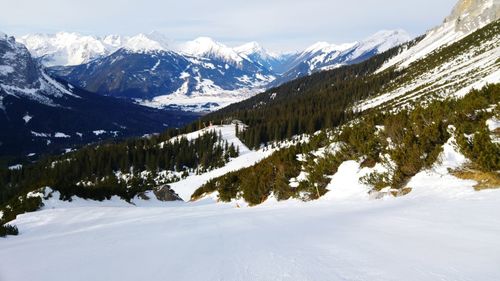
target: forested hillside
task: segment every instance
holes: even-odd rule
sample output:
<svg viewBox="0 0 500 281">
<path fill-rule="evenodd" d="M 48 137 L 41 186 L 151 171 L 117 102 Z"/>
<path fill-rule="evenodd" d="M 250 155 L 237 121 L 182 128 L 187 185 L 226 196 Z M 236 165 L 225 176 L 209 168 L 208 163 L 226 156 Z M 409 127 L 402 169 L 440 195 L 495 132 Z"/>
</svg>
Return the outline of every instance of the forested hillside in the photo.
<svg viewBox="0 0 500 281">
<path fill-rule="evenodd" d="M 280 87 L 273 89 L 204 117 L 204 120 L 219 120 L 229 118 L 240 119 L 250 127 L 239 135 L 248 146 L 257 147 L 266 142 L 274 140 L 282 140 L 298 134 L 307 133 L 311 134 L 321 129 L 332 128 L 358 115 L 359 111 L 381 106 L 388 108 L 395 108 L 434 99 L 444 99 L 451 93 L 461 89 L 500 67 L 500 60 L 492 60 L 492 55 L 499 46 L 500 19 L 457 42 L 440 48 L 427 57 L 412 64 L 408 67 L 399 69 L 393 66 L 381 72 L 375 72 L 390 58 L 418 43 L 421 38 L 372 58 L 362 63 L 316 74 L 290 82 Z M 386 93 L 390 94 L 387 100 L 382 99 L 371 101 L 371 98 L 382 96 Z M 481 69 L 480 65 L 489 63 L 488 69 Z M 478 62 L 478 58 L 485 58 L 485 61 Z M 446 73 L 445 64 L 450 68 Z M 359 102 L 367 100 L 364 104 Z"/>
<path fill-rule="evenodd" d="M 225 119 L 240 119 L 250 127 L 240 134 L 241 139 L 250 147 L 258 147 L 263 143 L 274 140 L 281 140 L 303 133 L 311 133 L 324 128 L 332 128 L 351 118 L 355 115 L 349 108 L 361 100 L 381 91 L 385 85 L 402 74 L 398 71 L 391 70 L 380 74 L 373 74 L 387 60 L 418 42 L 422 38 L 418 38 L 413 41 L 387 51 L 359 64 L 342 67 L 334 70 L 316 73 L 310 76 L 298 79 L 267 91 L 249 99 L 229 106 L 219 111 L 205 116 L 202 120 L 218 122 Z"/>
<path fill-rule="evenodd" d="M 238 156 L 238 148 L 224 140 L 217 131 L 212 130 L 192 140 L 182 137 L 173 139 L 156 136 L 148 138 L 132 139 L 126 142 L 101 144 L 97 146 L 91 146 L 57 157 L 50 157 L 21 169 L 0 169 L 0 202 L 3 213 L 1 221 L 5 222 L 14 218 L 18 213 L 39 208 L 41 202 L 39 198 L 32 198 L 26 193 L 45 187 L 49 187 L 59 192 L 61 200 L 71 200 L 72 196 L 100 200 L 109 199 L 112 195 L 117 195 L 126 200 L 130 200 L 142 192 L 170 182 L 176 181 L 190 173 L 201 173 L 214 168 L 222 166 L 231 158 Z"/>
<path fill-rule="evenodd" d="M 500 177 L 497 172 L 500 168 L 500 144 L 492 140 L 500 138 L 499 131 L 490 132 L 485 122 L 493 117 L 500 118 L 500 85 L 496 84 L 471 92 L 462 99 L 449 98 L 442 101 L 436 100 L 427 105 L 393 112 L 375 111 L 369 112 L 332 131 L 328 130 L 316 135 L 306 144 L 280 150 L 270 157 L 252 167 L 228 174 L 208 182 L 193 194 L 193 200 L 216 191 L 220 200 L 225 201 L 241 198 L 254 205 L 262 203 L 272 194 L 279 200 L 294 198 L 305 200 L 316 199 L 327 192 L 326 187 L 330 181 L 330 176 L 335 174 L 340 164 L 349 160 L 360 161 L 362 166 L 373 168 L 378 163 L 384 167 L 383 171 L 375 171 L 364 178 L 363 182 L 373 187 L 373 193 L 387 187 L 396 195 L 404 195 L 412 190 L 406 185 L 412 176 L 436 163 L 445 143 L 452 138 L 461 151 L 471 162 L 469 167 L 470 171 L 478 171 L 491 186 L 500 183 Z M 291 184 L 294 178 L 299 178 L 302 171 L 303 179 L 295 187 Z"/>
</svg>

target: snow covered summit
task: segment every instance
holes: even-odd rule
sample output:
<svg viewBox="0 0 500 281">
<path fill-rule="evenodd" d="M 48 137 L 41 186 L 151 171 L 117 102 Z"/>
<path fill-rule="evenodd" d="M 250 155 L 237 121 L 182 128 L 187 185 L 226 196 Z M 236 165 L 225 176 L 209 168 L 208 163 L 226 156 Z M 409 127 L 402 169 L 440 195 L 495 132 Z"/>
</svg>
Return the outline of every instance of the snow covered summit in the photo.
<svg viewBox="0 0 500 281">
<path fill-rule="evenodd" d="M 234 50 L 221 43 L 215 41 L 211 38 L 207 37 L 199 37 L 192 41 L 186 42 L 181 48 L 184 53 L 195 56 L 208 58 L 213 59 L 219 59 L 225 62 L 230 63 L 236 65 L 241 64 L 244 59 Z"/>
<path fill-rule="evenodd" d="M 159 32 L 155 32 L 128 37 L 113 35 L 103 37 L 85 36 L 74 33 L 61 32 L 54 35 L 27 35 L 18 40 L 25 43 L 32 54 L 46 66 L 51 67 L 52 74 L 92 92 L 128 98 L 145 105 L 157 107 L 173 107 L 191 111 L 211 111 L 246 98 L 260 91 L 309 74 L 363 61 L 390 48 L 405 42 L 410 39 L 407 33 L 400 30 L 394 31 L 382 31 L 362 41 L 342 44 L 317 43 L 297 54 L 273 54 L 256 42 L 251 42 L 235 47 L 231 47 L 207 37 L 200 37 L 182 44 L 175 44 L 175 48 L 169 49 L 169 39 Z"/>
<path fill-rule="evenodd" d="M 391 48 L 398 46 L 410 40 L 411 36 L 406 32 L 402 30 L 385 30 L 376 33 L 362 41 L 342 44 L 332 44 L 325 42 L 318 42 L 305 49 L 304 51 L 291 57 L 287 64 L 287 71 L 278 79 L 271 84 L 276 86 L 284 82 L 308 75 L 318 71 L 329 70 L 345 65 L 355 64 L 366 60 L 375 55 L 386 51 Z"/>
<path fill-rule="evenodd" d="M 164 51 L 168 50 L 168 40 L 162 35 L 158 33 L 144 34 L 142 33 L 132 37 L 125 38 L 125 42 L 122 47 L 128 50 L 135 52 L 143 52 L 160 51 Z"/>
<path fill-rule="evenodd" d="M 136 52 L 145 52 L 157 50 L 164 50 L 168 49 L 168 40 L 156 32 L 145 34 L 140 34 L 131 37 L 115 35 L 110 35 L 103 37 L 84 35 L 72 32 L 59 32 L 55 34 L 29 34 L 16 39 L 26 46 L 34 57 L 41 58 L 43 64 L 47 66 L 68 66 L 84 64 L 101 57 L 107 56 L 119 49 L 124 48 Z"/>
</svg>

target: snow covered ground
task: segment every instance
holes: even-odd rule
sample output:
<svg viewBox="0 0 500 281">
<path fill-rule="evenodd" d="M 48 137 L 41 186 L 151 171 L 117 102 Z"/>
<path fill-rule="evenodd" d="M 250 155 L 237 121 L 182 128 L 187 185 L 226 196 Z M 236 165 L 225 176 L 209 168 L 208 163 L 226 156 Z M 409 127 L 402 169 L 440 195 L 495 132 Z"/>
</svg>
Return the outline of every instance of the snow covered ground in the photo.
<svg viewBox="0 0 500 281">
<path fill-rule="evenodd" d="M 448 280 L 497 280 L 500 275 L 500 190 L 475 192 L 472 187 L 474 182 L 455 178 L 447 173 L 447 169 L 461 164 L 466 159 L 454 151 L 451 140 L 444 147 L 442 162 L 431 170 L 419 173 L 409 184 L 414 190 L 406 197 L 375 200 L 360 195 L 366 188 L 353 179 L 363 174 L 356 161 L 345 162 L 333 178 L 329 193 L 320 200 L 307 203 L 292 201 L 278 203 L 271 199 L 259 206 L 239 208 L 235 202 L 226 204 L 216 203 L 210 197 L 194 203 L 173 202 L 169 203 L 137 201 L 135 206 L 116 199 L 105 202 L 77 200 L 72 203 L 62 203 L 55 200 L 48 201 L 42 211 L 21 215 L 13 223 L 20 228 L 20 235 L 0 240 L 0 280 L 52 280 L 245 280 Z"/>
<path fill-rule="evenodd" d="M 332 202 L 325 200 L 310 203 L 288 202 L 267 204 L 252 208 L 236 208 L 231 204 L 212 204 L 208 201 L 193 203 L 168 203 L 161 207 L 86 207 L 62 209 L 49 209 L 20 216 L 14 223 L 20 227 L 21 236 L 0 239 L 0 280 L 185 280 L 441 280 L 496 280 L 500 274 L 500 217 L 500 190 L 465 195 L 460 198 L 437 196 L 412 196 L 397 199 Z"/>
<path fill-rule="evenodd" d="M 171 188 L 185 201 L 189 201 L 191 199 L 191 195 L 200 187 L 209 180 L 223 175 L 229 172 L 239 170 L 253 165 L 263 159 L 271 155 L 275 150 L 266 148 L 255 151 L 247 148 L 236 136 L 235 125 L 226 125 L 222 126 L 211 126 L 205 129 L 184 135 L 180 136 L 191 140 L 208 131 L 213 131 L 220 132 L 223 139 L 228 141 L 229 144 L 233 144 L 237 149 L 238 147 L 240 153 L 239 157 L 232 159 L 225 166 L 200 175 L 192 175 L 176 183 L 170 184 Z"/>
</svg>

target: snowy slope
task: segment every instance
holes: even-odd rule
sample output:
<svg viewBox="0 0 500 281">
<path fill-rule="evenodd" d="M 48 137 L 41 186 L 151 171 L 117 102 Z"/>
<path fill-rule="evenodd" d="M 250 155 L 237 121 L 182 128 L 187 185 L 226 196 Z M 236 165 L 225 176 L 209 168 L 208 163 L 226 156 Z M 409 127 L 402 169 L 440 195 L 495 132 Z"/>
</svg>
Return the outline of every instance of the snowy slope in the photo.
<svg viewBox="0 0 500 281">
<path fill-rule="evenodd" d="M 382 30 L 369 37 L 357 44 L 349 55 L 351 59 L 356 58 L 361 58 L 367 54 L 372 52 L 378 54 L 386 51 L 394 47 L 402 44 L 409 41 L 411 37 L 406 31 L 402 30 Z"/>
<path fill-rule="evenodd" d="M 323 69 L 330 69 L 344 64 L 348 64 L 348 62 L 361 61 L 370 56 L 381 53 L 389 49 L 404 43 L 411 39 L 410 35 L 406 32 L 402 30 L 396 30 L 390 31 L 386 30 L 382 30 L 359 42 L 340 44 L 340 45 L 325 43 L 327 42 L 319 42 L 309 47 L 299 56 L 299 60 L 308 61 L 309 69 L 311 72 Z"/>
<path fill-rule="evenodd" d="M 442 164 L 415 176 L 410 183 L 415 191 L 402 198 L 388 198 L 384 200 L 370 200 L 366 197 L 346 196 L 345 190 L 362 190 L 363 186 L 348 180 L 359 173 L 359 164 L 350 161 L 343 164 L 332 181 L 330 193 L 319 201 L 306 203 L 291 201 L 276 203 L 272 199 L 260 206 L 239 208 L 238 203 L 214 204 L 210 198 L 194 203 L 166 203 L 137 201 L 135 206 L 114 200 L 101 203 L 77 201 L 77 206 L 50 202 L 42 211 L 21 215 L 13 222 L 20 228 L 21 236 L 0 239 L 0 255 L 7 258 L 0 263 L 0 278 L 11 281 L 32 279 L 43 280 L 201 280 L 341 280 L 380 281 L 384 280 L 495 281 L 500 273 L 500 244 L 498 240 L 500 233 L 500 190 L 476 192 L 472 188 L 473 182 L 457 179 L 447 174 L 446 167 L 453 167 L 461 162 L 460 156 L 450 147 L 445 147 Z"/>
<path fill-rule="evenodd" d="M 404 67 L 406 71 L 401 78 L 394 80 L 388 89 L 375 97 L 362 102 L 358 105 L 357 109 L 362 111 L 371 108 L 381 106 L 397 108 L 415 101 L 423 101 L 429 98 L 443 98 L 451 95 L 462 96 L 473 88 L 478 89 L 488 83 L 496 83 L 500 82 L 500 39 L 500 25 L 499 21 L 477 31 L 447 47 L 429 46 L 428 54 L 420 58 L 413 64 L 402 63 L 399 67 Z M 457 48 L 461 48 L 460 52 L 452 52 L 447 48 Z M 437 59 L 441 61 L 437 64 L 431 60 Z M 411 56 L 410 60 L 417 59 L 417 56 Z M 412 50 L 401 53 L 403 55 Z"/>
</svg>

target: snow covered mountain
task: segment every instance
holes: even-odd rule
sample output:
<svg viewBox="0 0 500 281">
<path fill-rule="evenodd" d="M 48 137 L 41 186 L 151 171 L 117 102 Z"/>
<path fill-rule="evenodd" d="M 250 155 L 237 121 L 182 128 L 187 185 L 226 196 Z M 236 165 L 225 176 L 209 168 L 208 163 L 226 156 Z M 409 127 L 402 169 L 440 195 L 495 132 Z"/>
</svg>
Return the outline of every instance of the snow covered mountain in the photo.
<svg viewBox="0 0 500 281">
<path fill-rule="evenodd" d="M 192 56 L 171 51 L 159 51 L 137 52 L 126 49 L 120 49 L 109 56 L 81 65 L 69 67 L 53 67 L 50 71 L 56 75 L 89 91 L 105 95 L 131 99 L 145 105 L 161 108 L 178 108 L 190 111 L 211 111 L 237 101 L 247 98 L 274 79 L 273 73 L 264 68 L 238 56 L 239 62 L 234 60 L 230 62 L 230 56 L 224 57 L 206 54 L 206 57 Z M 227 55 L 236 55 L 229 51 Z"/>
<path fill-rule="evenodd" d="M 355 64 L 363 61 L 375 55 L 386 51 L 391 48 L 398 46 L 410 40 L 411 36 L 406 32 L 402 30 L 395 30 L 391 31 L 380 31 L 364 40 L 359 42 L 347 43 L 338 45 L 325 42 L 319 42 L 314 44 L 307 48 L 302 52 L 295 55 L 292 59 L 287 62 L 287 66 L 288 70 L 275 81 L 272 84 L 276 86 L 285 82 L 314 73 L 315 72 L 337 68 L 343 65 Z"/>
<path fill-rule="evenodd" d="M 360 109 L 365 109 L 383 105 L 397 106 L 407 104 L 418 98 L 423 99 L 427 98 L 446 97 L 452 93 L 456 96 L 465 95 L 470 89 L 479 88 L 489 83 L 497 83 L 500 78 L 500 28 L 499 24 L 500 16 L 500 0 L 461 0 L 455 7 L 451 15 L 444 20 L 443 24 L 429 31 L 421 41 L 388 61 L 376 73 L 380 73 L 395 68 L 405 73 L 400 80 L 393 83 L 398 86 L 391 88 L 374 98 L 360 104 Z M 422 67 L 417 65 L 426 65 L 426 71 L 422 71 Z M 450 49 L 455 51 L 445 53 L 444 49 Z M 418 68 L 418 71 L 411 71 Z"/>
<path fill-rule="evenodd" d="M 60 32 L 52 35 L 42 34 L 31 34 L 20 37 L 17 40 L 28 48 L 34 57 L 40 58 L 43 64 L 47 66 L 65 66 L 78 65 L 90 62 L 91 60 L 107 56 L 119 49 L 124 48 L 136 52 L 144 52 L 158 50 L 166 50 L 168 47 L 168 39 L 159 33 L 155 32 L 128 37 L 113 35 L 103 37 L 89 36 L 74 33 Z"/>
<path fill-rule="evenodd" d="M 51 67 L 51 73 L 85 89 L 100 94 L 128 98 L 145 105 L 160 108 L 178 108 L 191 111 L 212 111 L 247 98 L 266 88 L 279 85 L 290 80 L 319 71 L 359 62 L 408 40 L 408 35 L 402 31 L 383 31 L 359 43 L 336 45 L 325 43 L 318 43 L 297 54 L 275 54 L 268 51 L 256 42 L 252 42 L 232 48 L 207 37 L 201 37 L 191 41 L 177 45 L 172 49 L 168 48 L 169 40 L 159 33 L 141 34 L 131 37 L 124 37 L 112 35 L 104 37 L 83 36 L 75 33 L 58 33 L 54 35 L 27 35 L 18 40 L 25 43 L 34 56 L 40 59 L 44 65 Z"/>
<path fill-rule="evenodd" d="M 500 18 L 500 0 L 467 0 L 465 1 L 459 1 L 454 8 L 451 14 L 446 18 L 442 24 L 427 32 L 423 40 L 415 46 L 392 59 L 380 69 L 381 71 L 396 65 L 401 68 L 407 67 L 412 63 L 428 55 L 432 52 L 441 47 L 450 45 L 455 42 L 459 41 L 478 29 Z"/>
<path fill-rule="evenodd" d="M 161 45 L 147 41 L 148 37 L 139 36 L 129 39 L 125 47 L 109 55 L 81 65 L 51 68 L 52 73 L 74 84 L 93 92 L 132 99 L 144 105 L 160 108 L 176 108 L 192 111 L 212 111 L 247 98 L 270 86 L 276 86 L 289 80 L 315 72 L 361 61 L 409 39 L 408 35 L 401 31 L 384 31 L 377 34 L 360 43 L 345 44 L 337 46 L 324 43 L 317 44 L 297 55 L 278 55 L 268 52 L 255 41 L 235 48 L 229 47 L 210 38 L 202 37 L 180 45 L 177 51 L 167 51 Z M 148 42 L 145 47 L 134 43 L 134 38 L 141 42 Z M 115 47 L 121 43 L 113 43 Z M 106 41 L 120 41 L 118 39 Z"/>
<path fill-rule="evenodd" d="M 207 37 L 200 37 L 192 41 L 187 42 L 180 47 L 181 52 L 183 52 L 189 55 L 193 56 L 219 60 L 226 63 L 231 64 L 235 66 L 241 66 L 245 58 L 241 56 L 233 49 L 228 47 L 221 43 L 215 41 L 211 38 Z"/>
<path fill-rule="evenodd" d="M 119 100 L 91 93 L 80 89 L 68 83 L 55 80 L 39 65 L 38 61 L 32 58 L 27 48 L 12 37 L 0 34 L 0 155 L 15 155 L 51 151 L 71 146 L 75 144 L 86 143 L 110 137 L 120 137 L 157 132 L 168 126 L 179 126 L 195 117 L 175 112 L 160 111 Z"/>
<path fill-rule="evenodd" d="M 270 52 L 264 48 L 258 43 L 254 41 L 255 42 L 250 42 L 234 48 L 234 49 L 239 55 L 248 59 L 257 64 L 262 66 L 278 75 L 280 75 L 288 69 L 286 69 L 288 60 L 292 57 L 293 54 L 278 54 Z"/>
</svg>

